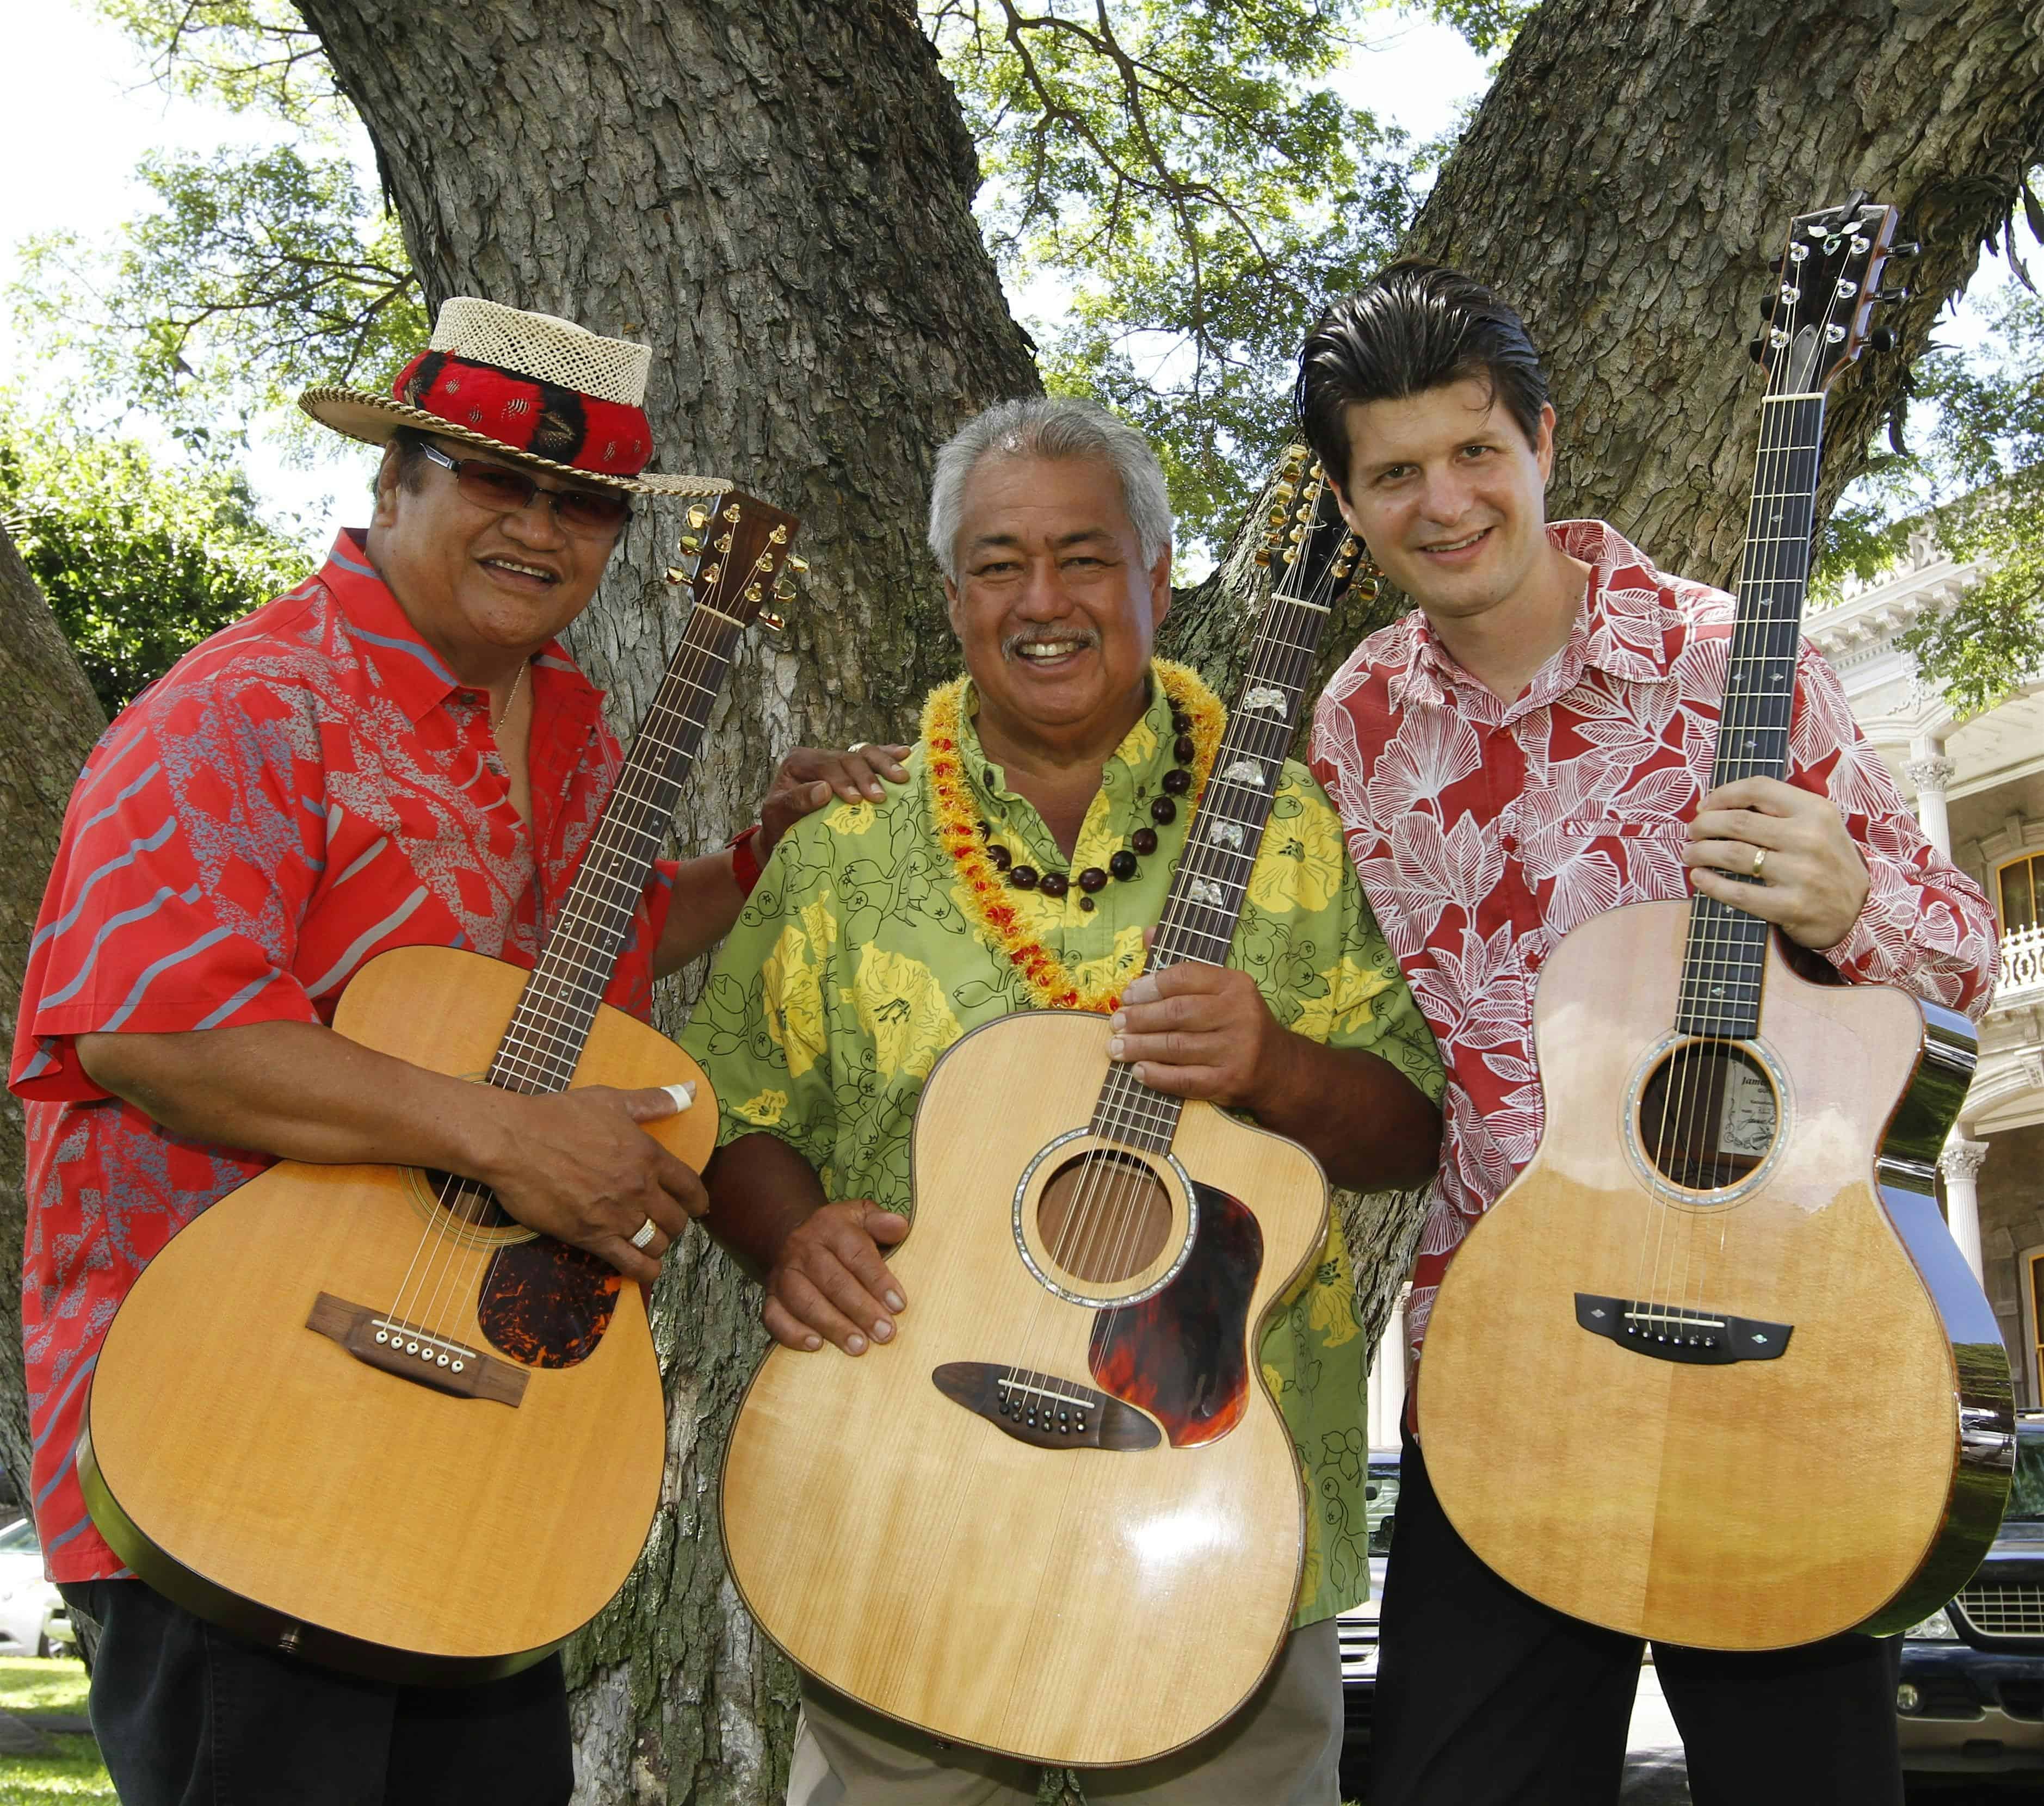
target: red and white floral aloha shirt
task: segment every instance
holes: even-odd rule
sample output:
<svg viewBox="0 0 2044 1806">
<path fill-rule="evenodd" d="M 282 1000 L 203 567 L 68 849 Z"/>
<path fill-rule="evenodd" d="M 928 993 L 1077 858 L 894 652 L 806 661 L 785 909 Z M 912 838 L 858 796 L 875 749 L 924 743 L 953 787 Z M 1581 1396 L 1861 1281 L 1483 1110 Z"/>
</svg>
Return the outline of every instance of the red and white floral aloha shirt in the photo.
<svg viewBox="0 0 2044 1806">
<path fill-rule="evenodd" d="M 378 952 L 412 944 L 465 947 L 528 968 L 559 907 L 622 762 L 597 691 L 555 644 L 534 658 L 528 767 L 534 820 L 530 832 L 513 807 L 483 693 L 462 687 L 411 625 L 353 533 L 343 533 L 313 578 L 198 645 L 116 720 L 90 755 L 71 799 L 23 983 L 10 1086 L 25 1104 L 28 1201 L 22 1310 L 36 1518 L 51 1577 L 73 1582 L 124 1572 L 86 1516 L 72 1458 L 91 1374 L 113 1313 L 148 1260 L 186 1221 L 271 1163 L 267 1155 L 182 1139 L 93 1084 L 78 1064 L 72 1037 L 91 1032 L 171 1032 L 280 1020 L 329 1022 L 348 978 Z M 644 1018 L 651 1007 L 651 958 L 667 911 L 674 867 L 663 863 L 649 882 L 606 1000 Z"/>
<path fill-rule="evenodd" d="M 1561 936 L 1592 916 L 1626 903 L 1686 899 L 1686 825 L 1708 790 L 1734 605 L 1723 591 L 1664 574 L 1607 525 L 1583 520 L 1549 525 L 1550 540 L 1593 570 L 1572 636 L 1514 701 L 1504 702 L 1458 666 L 1417 611 L 1366 640 L 1335 674 L 1316 707 L 1310 764 L 1339 810 L 1365 891 L 1434 1032 L 1449 1071 L 1443 1162 L 1414 1269 L 1406 1335 L 1416 1353 L 1447 1264 L 1468 1230 L 1534 1155 L 1545 1117 L 1531 1032 L 1535 980 Z M 1822 954 L 1849 981 L 1890 982 L 1978 1018 L 1988 1004 L 1998 955 L 1992 914 L 1980 888 L 1930 846 L 1879 758 L 1860 736 L 1835 672 L 1807 642 L 1800 657 L 1788 781 L 1835 801 L 1871 874 L 1868 901 L 1845 940 Z"/>
</svg>

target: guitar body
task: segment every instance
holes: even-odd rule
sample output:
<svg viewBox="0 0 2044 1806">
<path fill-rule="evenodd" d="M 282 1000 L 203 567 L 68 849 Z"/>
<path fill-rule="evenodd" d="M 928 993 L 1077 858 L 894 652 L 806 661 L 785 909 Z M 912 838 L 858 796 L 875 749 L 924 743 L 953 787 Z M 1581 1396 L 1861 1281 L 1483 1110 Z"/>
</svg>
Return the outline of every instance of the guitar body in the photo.
<svg viewBox="0 0 2044 1806">
<path fill-rule="evenodd" d="M 1254 1689 L 1289 1631 L 1301 1571 L 1304 1497 L 1291 1437 L 1260 1377 L 1257 1351 L 1264 1319 L 1322 1249 L 1328 1208 L 1323 1174 L 1303 1149 L 1201 1104 L 1186 1106 L 1170 1154 L 1143 1158 L 1101 1145 L 1088 1126 L 1108 1067 L 1104 1017 L 1031 1011 L 966 1035 L 936 1062 L 920 1097 L 913 1134 L 914 1229 L 888 1258 L 909 1296 L 893 1339 L 859 1358 L 772 1350 L 751 1384 L 729 1441 L 723 1474 L 723 1528 L 730 1566 L 747 1605 L 777 1643 L 810 1673 L 876 1711 L 956 1741 L 1053 1764 L 1109 1766 L 1154 1758 L 1212 1729 Z M 1051 1231 L 1066 1170 L 1139 1174 L 1157 1180 L 1151 1236 L 1110 1236 L 1122 1258 Z M 1074 1302 L 1149 1294 L 1115 1311 Z"/>
<path fill-rule="evenodd" d="M 1815 986 L 1799 978 L 1771 942 L 1756 1039 L 1705 1042 L 1671 1033 L 1689 905 L 1653 902 L 1614 909 L 1567 935 L 1539 979 L 1534 1024 L 1548 1125 L 1533 1160 L 1457 1250 L 1428 1323 L 1417 1404 L 1429 1472 L 1450 1520 L 1487 1563 L 1516 1587 L 1572 1616 L 1632 1635 L 1729 1650 L 1789 1647 L 1853 1627 L 1896 1631 L 1936 1608 L 1964 1583 L 1993 1538 L 2009 1485 L 2011 1389 L 1994 1318 L 1940 1220 L 1931 1182 L 1938 1151 L 1962 1100 L 1973 1059 L 1970 1025 L 1892 988 Z M 1719 1147 L 1652 1145 L 1671 1109 L 1654 1074 L 1673 1070 L 1675 1116 L 1711 1091 L 1728 1106 Z M 1737 1051 L 1735 1070 L 1667 1063 L 1672 1045 Z"/>
<path fill-rule="evenodd" d="M 511 1672 L 537 1659 L 602 1608 L 636 1561 L 655 1507 L 665 1454 L 662 1389 L 640 1291 L 587 1256 L 514 1224 L 474 1225 L 450 1219 L 417 1170 L 281 1162 L 202 1212 L 150 1262 L 110 1325 L 94 1378 L 79 1455 L 87 1501 L 102 1535 L 136 1574 L 175 1600 L 259 1640 L 340 1667 L 410 1681 L 465 1682 Z M 343 995 L 334 1026 L 363 1043 L 439 1072 L 479 1076 L 503 1039 L 529 974 L 474 953 L 424 947 L 389 951 L 364 966 Z M 328 1328 L 307 1327 L 321 1295 L 387 1312 L 436 1216 L 445 1228 L 436 1331 L 475 1352 L 517 1399 L 455 1396 L 359 1359 Z M 699 1068 L 655 1030 L 607 1006 L 598 1012 L 573 1082 L 632 1087 L 695 1082 L 694 1106 L 646 1132 L 697 1168 L 714 1144 L 717 1107 Z M 486 1274 L 494 1274 L 486 1324 L 477 1308 Z"/>
</svg>

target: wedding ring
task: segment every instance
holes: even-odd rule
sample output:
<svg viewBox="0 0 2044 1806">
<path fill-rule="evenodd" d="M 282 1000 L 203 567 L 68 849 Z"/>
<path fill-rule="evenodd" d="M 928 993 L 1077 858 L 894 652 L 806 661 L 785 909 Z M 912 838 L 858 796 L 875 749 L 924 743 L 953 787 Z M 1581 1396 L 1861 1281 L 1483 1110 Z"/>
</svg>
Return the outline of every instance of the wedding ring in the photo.
<svg viewBox="0 0 2044 1806">
<path fill-rule="evenodd" d="M 846 749 L 847 753 L 856 752 L 865 749 L 868 743 L 862 742 L 851 744 Z"/>
<path fill-rule="evenodd" d="M 632 1247 L 643 1251 L 650 1245 L 656 1232 L 657 1226 L 649 1216 L 630 1239 Z"/>
<path fill-rule="evenodd" d="M 1762 848 L 1756 848 L 1750 870 L 1750 876 L 1758 880 L 1762 874 L 1767 850 Z"/>
</svg>

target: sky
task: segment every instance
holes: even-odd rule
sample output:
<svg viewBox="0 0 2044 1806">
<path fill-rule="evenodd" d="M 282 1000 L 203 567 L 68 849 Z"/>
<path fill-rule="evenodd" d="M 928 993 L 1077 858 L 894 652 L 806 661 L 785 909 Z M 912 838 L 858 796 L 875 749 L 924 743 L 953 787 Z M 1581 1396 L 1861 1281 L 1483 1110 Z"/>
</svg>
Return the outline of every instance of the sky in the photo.
<svg viewBox="0 0 2044 1806">
<path fill-rule="evenodd" d="M 0 297 L 17 277 L 21 242 L 33 234 L 63 229 L 102 240 L 148 203 L 133 172 L 141 156 L 153 149 L 201 152 L 281 141 L 285 129 L 165 93 L 123 34 L 71 0 L 5 0 L 11 75 L 7 114 L 13 176 L 0 186 Z M 1386 15 L 1335 83 L 1347 98 L 1422 140 L 1439 134 L 1488 86 L 1489 69 L 1454 32 L 1429 21 Z M 258 440 L 248 467 L 257 493 L 273 512 L 300 517 L 310 544 L 322 543 L 366 485 L 371 455 L 336 438 L 332 457 L 309 470 L 291 467 L 278 446 Z M 0 298 L 0 382 L 34 390 L 39 376 L 13 327 L 11 308 Z M 1939 337 L 1956 344 L 1977 338 L 1979 309 L 1969 304 Z M 1017 295 L 1018 313 L 1039 317 L 1057 305 L 1057 293 L 1036 286 Z M 367 191 L 376 191 L 367 135 L 358 131 L 355 151 Z M 1975 284 L 1975 299 L 2005 280 L 1999 263 L 1986 264 Z M 39 161 L 51 172 L 48 179 L 35 179 Z"/>
</svg>

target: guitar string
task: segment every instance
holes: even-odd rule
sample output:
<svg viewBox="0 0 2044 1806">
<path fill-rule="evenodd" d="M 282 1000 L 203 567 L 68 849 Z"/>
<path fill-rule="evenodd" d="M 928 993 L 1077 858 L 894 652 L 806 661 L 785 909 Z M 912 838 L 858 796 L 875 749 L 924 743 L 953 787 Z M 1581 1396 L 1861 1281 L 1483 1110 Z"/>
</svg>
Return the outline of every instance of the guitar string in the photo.
<svg viewBox="0 0 2044 1806">
<path fill-rule="evenodd" d="M 1716 1162 L 1726 1091 L 1731 1013 L 1742 1008 L 1743 988 L 1742 951 L 1750 947 L 1752 936 L 1734 912 L 1706 896 L 1696 896 L 1683 979 L 1691 1036 L 1673 1055 L 1682 1065 L 1675 1138 L 1656 1170 L 1664 1172 L 1670 1159 L 1681 1176 L 1677 1184 L 1692 1193 L 1716 1189 Z M 1770 530 L 1781 525 L 1795 437 L 1792 411 L 1767 405 L 1773 394 L 1762 405 L 1761 441 L 1748 515 L 1748 548 L 1739 599 L 1727 647 L 1727 678 L 1711 776 L 1712 788 L 1747 774 L 1757 695 L 1739 680 L 1736 660 L 1773 606 L 1781 536 Z M 1677 1245 L 1664 1272 L 1658 1257 L 1653 1277 L 1662 1333 L 1681 1334 L 1683 1314 L 1691 1308 L 1690 1272 L 1694 1264 L 1699 1286 L 1705 1281 L 1702 1264 L 1692 1262 L 1698 1235 L 1697 1212 L 1682 1201 L 1662 1207 L 1662 1221 Z M 1787 358 L 1777 349 L 1769 382 L 1771 391 L 1784 380 Z"/>
<path fill-rule="evenodd" d="M 1712 784 L 1753 774 L 1755 766 L 1786 766 L 1786 737 L 1794 697 L 1794 662 L 1809 545 L 1808 531 L 1780 532 L 1792 523 L 1799 494 L 1813 494 L 1821 445 L 1823 409 L 1820 393 L 1813 409 L 1789 400 L 1763 409 L 1763 440 L 1750 513 L 1746 577 L 1727 647 L 1727 707 L 1721 719 L 1718 754 L 1730 753 L 1734 774 Z M 1699 897 L 1696 907 L 1708 905 L 1703 947 L 1709 963 L 1685 973 L 1693 1014 L 1708 1014 L 1688 1050 L 1696 1081 L 1685 1096 L 1674 1156 L 1692 1152 L 1700 1169 L 1689 1175 L 1698 1189 L 1720 1189 L 1727 1113 L 1732 1104 L 1742 1042 L 1724 1031 L 1750 1019 L 1756 1036 L 1769 932 L 1764 920 Z M 1712 1261 L 1698 1251 L 1708 1239 L 1708 1225 L 1685 1208 L 1679 1235 L 1682 1271 L 1669 1294 L 1693 1320 L 1703 1316 Z M 1793 339 L 1771 347 L 1769 387 L 1786 397 Z M 1813 334 L 1816 346 L 1827 346 L 1841 296 L 1834 283 Z M 1787 687 L 1772 697 L 1755 674 L 1772 667 L 1791 673 Z M 1728 1229 L 1728 1205 L 1718 1209 L 1716 1253 L 1721 1258 Z M 1797 265 L 1785 256 L 1781 282 L 1788 284 Z M 1842 238 L 1858 231 L 1856 217 L 1837 227 Z M 1780 759 L 1766 741 L 1782 736 Z M 1777 291 L 1769 336 L 1783 302 Z M 1714 993 L 1723 1003 L 1702 1004 Z"/>
<path fill-rule="evenodd" d="M 532 970 L 486 1082 L 530 1094 L 567 1088 L 600 999 L 600 986 L 586 1009 L 578 1005 L 575 993 L 591 993 L 564 968 L 573 950 L 601 954 L 605 941 L 622 938 L 590 912 L 623 913 L 617 900 L 601 901 L 595 887 L 617 876 L 601 868 L 604 856 L 633 857 L 613 844 L 609 828 L 658 840 L 652 829 L 631 819 L 634 812 L 657 808 L 663 788 L 678 794 L 679 782 L 664 778 L 656 767 L 661 757 L 692 756 L 705 724 L 688 714 L 684 693 L 691 690 L 714 699 L 717 687 L 699 681 L 716 666 L 727 667 L 737 636 L 714 613 L 701 616 L 706 630 L 701 644 L 693 638 L 697 617 L 693 609 L 687 626 L 585 852 L 560 916 Z M 494 1200 L 494 1193 L 467 1178 L 449 1174 L 438 1189 L 427 1227 L 390 1310 L 392 1321 L 405 1322 L 408 1309 L 417 1316 L 413 1326 L 429 1334 L 445 1335 L 441 1297 L 448 1282 L 455 1282 L 459 1302 L 464 1255 L 479 1251 L 491 1262 L 501 1249 L 487 1246 L 477 1251 L 453 1226 L 455 1204 Z M 683 735 L 670 742 L 668 715 L 683 725 Z M 415 1289 L 411 1283 L 422 1254 L 428 1265 Z M 422 1312 L 418 1306 L 429 1281 L 433 1298 Z M 731 644 L 720 651 L 715 642 L 720 635 Z M 544 1043 L 563 1043 L 558 1052 Z"/>
<path fill-rule="evenodd" d="M 1649 1332 L 1668 1332 L 1667 1312 L 1682 1303 L 1662 1278 L 1667 1241 L 1671 1233 L 1686 1243 L 1689 1213 L 1681 1208 L 1684 1178 L 1696 1178 L 1683 1167 L 1684 1155 L 1694 1143 L 1697 1124 L 1696 1093 L 1708 1088 L 1701 1077 L 1708 1059 L 1700 1000 L 1707 993 L 1707 974 L 1721 970 L 1720 919 L 1709 897 L 1699 893 L 1692 896 L 1683 963 L 1678 983 L 1677 1036 L 1663 1069 L 1662 1108 L 1655 1141 L 1650 1193 L 1661 1206 L 1650 1213 L 1652 1258 L 1644 1258 L 1648 1237 L 1642 1225 L 1642 1252 L 1644 1275 L 1635 1278 L 1635 1320 Z M 1763 398 L 1760 444 L 1749 501 L 1748 544 L 1760 519 L 1761 498 L 1777 486 L 1769 482 L 1769 413 Z M 1719 782 L 1718 767 L 1727 745 L 1727 732 L 1736 726 L 1721 713 L 1710 778 L 1713 788 Z M 1753 592 L 1744 579 L 1754 574 L 1750 565 L 1742 574 L 1740 613 L 1753 605 Z M 1778 350 L 1766 382 L 1770 398 L 1783 374 Z M 1771 336 L 1782 304 L 1778 286 L 1765 328 Z M 1736 616 L 1733 637 L 1727 647 L 1727 679 L 1737 639 Z M 1793 225 L 1787 242 L 1795 244 Z M 1727 697 L 1738 705 L 1727 682 Z M 1674 1134 L 1668 1134 L 1672 1112 Z"/>
<path fill-rule="evenodd" d="M 569 963 L 578 951 L 586 967 L 613 958 L 632 920 L 618 899 L 600 901 L 594 887 L 615 876 L 603 868 L 608 858 L 632 859 L 608 832 L 655 840 L 647 827 L 629 820 L 634 809 L 658 810 L 663 789 L 678 795 L 679 784 L 662 780 L 661 762 L 694 752 L 686 729 L 702 730 L 682 704 L 684 689 L 716 694 L 697 678 L 729 659 L 711 643 L 695 644 L 694 613 L 586 850 L 559 917 L 540 953 L 492 1066 L 493 1081 L 530 1096 L 567 1089 L 593 1018 L 601 989 L 576 985 Z M 479 1253 L 485 1265 L 493 1263 L 502 1244 L 476 1249 L 454 1225 L 453 1201 L 478 1205 L 479 1226 L 486 1228 L 494 1193 L 471 1180 L 462 1178 L 438 1201 L 448 1214 L 434 1220 L 441 1233 L 410 1308 L 422 1327 L 440 1336 L 448 1333 L 448 1316 L 469 1295 L 470 1255 Z M 550 1016 L 565 1032 L 545 1032 L 544 1039 L 563 1043 L 559 1052 L 536 1043 L 535 1028 Z M 605 924 L 588 919 L 590 908 L 601 908 L 624 920 Z M 577 989 L 595 994 L 586 1012 L 572 1001 Z M 685 732 L 675 740 L 663 714 L 677 716 Z M 720 630 L 713 616 L 705 617 L 706 643 Z M 421 1309 L 418 1299 L 430 1282 L 432 1295 Z"/>
<path fill-rule="evenodd" d="M 1129 1265 L 1152 1185 L 1162 1184 L 1168 1197 L 1173 1188 L 1147 1166 L 1097 1153 L 1081 1182 L 1081 1197 L 1067 1213 L 1062 1229 L 1078 1224 L 1078 1234 L 1062 1233 L 1054 1254 L 1068 1272 L 1097 1271 L 1118 1276 Z M 1139 1128 L 1168 1147 L 1179 1101 L 1150 1090 L 1133 1080 L 1132 1067 L 1119 1064 L 1111 1070 L 1095 1112 L 1095 1128 L 1118 1124 L 1126 1131 Z M 1147 971 L 1158 970 L 1174 901 L 1190 886 L 1186 860 L 1206 851 L 1197 832 L 1206 817 L 1207 799 L 1234 787 L 1221 777 L 1224 755 L 1260 725 L 1251 712 L 1238 711 L 1216 754 L 1216 768 L 1188 825 L 1188 839 L 1164 919 L 1154 938 Z M 1252 653 L 1244 689 L 1272 674 L 1262 666 L 1276 622 L 1268 618 Z M 1101 1248 L 1102 1235 L 1111 1235 L 1112 1247 Z"/>
<path fill-rule="evenodd" d="M 1150 971 L 1174 963 L 1181 914 L 1203 918 L 1212 925 L 1197 932 L 1221 944 L 1223 960 L 1253 873 L 1254 855 L 1214 836 L 1214 824 L 1240 826 L 1259 845 L 1290 736 L 1285 728 L 1297 711 L 1297 699 L 1282 723 L 1263 721 L 1252 709 L 1237 709 L 1230 725 L 1213 778 L 1195 816 L 1181 868 L 1153 945 Z M 1242 681 L 1244 697 L 1258 686 L 1279 685 L 1299 700 L 1309 671 L 1316 633 L 1297 641 L 1285 635 L 1287 604 L 1296 612 L 1302 598 L 1286 593 L 1280 580 Z M 1164 1098 L 1136 1079 L 1132 1065 L 1123 1065 L 1112 1072 L 1103 1104 L 1128 1113 L 1146 1097 Z M 1120 1275 L 1133 1265 L 1143 1212 L 1124 1207 L 1106 1270 Z M 1158 1136 L 1167 1150 L 1183 1101 L 1170 1097 Z M 1247 758 L 1267 774 L 1262 784 L 1251 787 L 1228 776 Z M 1240 822 L 1209 811 L 1228 806 L 1231 791 L 1244 800 Z M 1108 1336 L 1127 1303 L 1116 1301 L 1101 1312 Z M 1146 1194 L 1152 1182 L 1147 1173 L 1122 1188 L 1124 1193 Z M 1315 483 L 1305 498 L 1316 520 L 1322 485 Z M 1224 902 L 1202 901 L 1201 884 Z M 1228 876 L 1225 867 L 1247 868 L 1241 877 Z M 1324 571 L 1319 586 L 1324 593 L 1332 587 Z M 1270 746 L 1268 753 L 1258 751 L 1259 740 Z"/>
<path fill-rule="evenodd" d="M 1058 1266 L 1077 1278 L 1088 1270 L 1103 1274 L 1109 1285 L 1126 1281 L 1154 1187 L 1161 1186 L 1168 1201 L 1175 1188 L 1137 1155 L 1097 1148 L 1090 1150 L 1078 1185 L 1078 1197 L 1069 1204 L 1051 1254 Z M 1172 961 L 1185 914 L 1202 913 L 1196 901 L 1195 882 L 1216 882 L 1214 855 L 1225 850 L 1200 833 L 1213 805 L 1225 805 L 1225 793 L 1243 788 L 1224 776 L 1264 724 L 1249 709 L 1239 709 L 1216 751 L 1216 767 L 1189 822 L 1186 843 L 1143 972 L 1155 973 Z M 1093 1130 L 1155 1155 L 1154 1141 L 1167 1153 L 1182 1101 L 1151 1089 L 1134 1078 L 1133 1065 L 1116 1063 L 1110 1070 L 1094 1110 Z M 1288 641 L 1280 631 L 1278 601 L 1286 601 L 1281 581 L 1268 607 L 1243 682 L 1245 697 L 1258 682 L 1284 681 L 1269 661 L 1290 649 L 1292 666 L 1310 664 L 1311 644 Z M 1043 1333 L 1063 1320 L 1064 1313 L 1039 1298 L 1024 1340 L 1023 1372 L 1043 1365 L 1038 1351 Z M 1112 1322 L 1126 1306 L 1119 1303 L 1101 1308 L 1096 1323 Z M 1204 910 L 1220 924 L 1223 913 L 1208 905 Z M 1320 485 L 1311 487 L 1311 501 L 1317 509 Z M 1206 938 L 1223 943 L 1231 938 L 1208 932 Z"/>
<path fill-rule="evenodd" d="M 1753 713 L 1764 718 L 1771 701 L 1779 723 L 1762 726 L 1762 732 L 1779 737 L 1779 749 L 1760 748 L 1773 775 L 1785 779 L 1789 766 L 1788 734 L 1792 719 L 1801 622 L 1812 544 L 1808 520 L 1800 532 L 1773 537 L 1765 555 L 1773 563 L 1768 582 L 1769 603 L 1764 630 L 1740 680 L 1748 686 Z M 1787 424 L 1779 490 L 1785 494 L 1792 482 L 1797 497 L 1810 498 L 1810 521 L 1821 462 L 1825 407 L 1821 369 L 1807 386 L 1815 394 Z M 1757 947 L 1752 967 L 1754 1036 L 1758 1039 L 1762 983 L 1772 942 L 1771 928 L 1761 920 L 1757 928 L 1742 928 L 1742 933 Z M 1828 294 L 1817 343 L 1828 347 L 1841 305 L 1850 299 L 1849 317 L 1858 312 L 1862 288 L 1856 284 L 1851 296 L 1842 295 L 1835 279 Z M 1765 683 L 1752 684 L 1752 674 L 1772 665 L 1788 673 L 1777 697 L 1769 698 Z M 1718 1212 L 1716 1261 L 1721 1263 L 1729 1229 L 1729 1208 Z M 1848 240 L 1862 229 L 1857 213 L 1838 224 L 1838 237 Z M 1708 1271 L 1715 1262 L 1708 1256 L 1698 1262 L 1697 1301 L 1700 1307 Z M 1773 1109 L 1771 1141 L 1787 1132 L 1778 1097 Z M 1733 1071 L 1727 1063 L 1724 1109 L 1731 1107 Z"/>
</svg>

